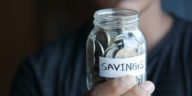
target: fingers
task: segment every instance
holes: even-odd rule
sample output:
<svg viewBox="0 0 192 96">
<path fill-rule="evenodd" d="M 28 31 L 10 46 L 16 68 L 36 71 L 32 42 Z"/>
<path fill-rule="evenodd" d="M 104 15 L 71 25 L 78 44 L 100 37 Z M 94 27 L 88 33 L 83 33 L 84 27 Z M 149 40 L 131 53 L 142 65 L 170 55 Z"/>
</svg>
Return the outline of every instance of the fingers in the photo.
<svg viewBox="0 0 192 96">
<path fill-rule="evenodd" d="M 121 96 L 150 96 L 154 90 L 155 88 L 154 84 L 152 82 L 148 81 L 144 82 L 143 84 L 139 85 L 128 91 L 124 94 Z"/>
<path fill-rule="evenodd" d="M 119 96 L 126 92 L 127 91 L 131 89 L 137 84 L 136 82 L 136 78 L 135 78 L 132 76 L 128 76 L 120 78 L 110 80 L 95 87 L 95 89 L 93 91 L 92 96 Z"/>
</svg>

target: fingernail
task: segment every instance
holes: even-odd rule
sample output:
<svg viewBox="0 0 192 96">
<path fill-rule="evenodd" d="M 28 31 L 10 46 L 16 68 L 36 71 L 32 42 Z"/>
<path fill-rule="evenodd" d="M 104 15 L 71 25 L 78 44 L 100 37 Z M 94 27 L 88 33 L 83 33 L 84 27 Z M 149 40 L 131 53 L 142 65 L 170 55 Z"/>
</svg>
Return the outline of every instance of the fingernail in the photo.
<svg viewBox="0 0 192 96">
<path fill-rule="evenodd" d="M 144 82 L 142 85 L 141 83 L 141 87 L 145 89 L 145 90 L 150 92 L 151 93 L 154 91 L 155 87 L 153 83 L 149 81 Z"/>
</svg>

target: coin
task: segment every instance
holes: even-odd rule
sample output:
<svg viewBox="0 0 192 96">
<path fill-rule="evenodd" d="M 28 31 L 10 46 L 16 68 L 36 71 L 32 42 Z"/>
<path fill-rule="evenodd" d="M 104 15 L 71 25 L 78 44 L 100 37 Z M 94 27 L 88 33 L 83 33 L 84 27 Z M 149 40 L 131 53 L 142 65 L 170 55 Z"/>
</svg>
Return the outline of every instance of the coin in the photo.
<svg viewBox="0 0 192 96">
<path fill-rule="evenodd" d="M 123 58 L 130 57 L 137 56 L 137 53 L 134 48 L 128 47 L 126 47 L 121 49 L 116 53 L 115 58 Z"/>
<path fill-rule="evenodd" d="M 118 49 L 118 47 L 116 46 L 114 47 L 113 47 L 107 51 L 106 50 L 106 54 L 105 57 L 110 58 L 114 58 L 116 53 L 117 53 Z"/>
<path fill-rule="evenodd" d="M 109 46 L 110 42 L 110 36 L 108 32 L 100 31 L 98 31 L 96 35 L 96 40 L 100 42 L 103 48 L 105 49 Z"/>
<path fill-rule="evenodd" d="M 104 49 L 102 45 L 99 41 L 95 41 L 95 48 L 96 48 L 95 52 L 95 56 L 103 56 L 104 54 Z"/>
<path fill-rule="evenodd" d="M 99 58 L 100 56 L 104 56 L 104 49 L 101 44 L 102 43 L 100 43 L 97 41 L 95 41 L 95 46 L 96 48 L 94 56 L 95 54 L 95 62 L 93 70 L 95 71 L 99 71 Z"/>
</svg>

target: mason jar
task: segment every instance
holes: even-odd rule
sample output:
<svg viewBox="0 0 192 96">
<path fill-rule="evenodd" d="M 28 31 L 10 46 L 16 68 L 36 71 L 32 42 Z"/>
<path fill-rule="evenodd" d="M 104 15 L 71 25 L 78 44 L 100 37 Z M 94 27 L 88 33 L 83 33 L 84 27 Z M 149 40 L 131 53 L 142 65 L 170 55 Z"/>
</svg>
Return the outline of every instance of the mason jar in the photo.
<svg viewBox="0 0 192 96">
<path fill-rule="evenodd" d="M 95 12 L 94 17 L 94 27 L 92 31 L 90 33 L 87 40 L 86 50 L 87 76 L 87 85 L 88 89 L 90 89 L 94 87 L 98 84 L 106 81 L 110 79 L 116 78 L 128 75 L 131 75 L 136 77 L 139 84 L 145 81 L 146 79 L 146 41 L 144 36 L 140 29 L 139 24 L 139 17 L 137 12 L 133 10 L 121 9 L 103 9 Z"/>
</svg>

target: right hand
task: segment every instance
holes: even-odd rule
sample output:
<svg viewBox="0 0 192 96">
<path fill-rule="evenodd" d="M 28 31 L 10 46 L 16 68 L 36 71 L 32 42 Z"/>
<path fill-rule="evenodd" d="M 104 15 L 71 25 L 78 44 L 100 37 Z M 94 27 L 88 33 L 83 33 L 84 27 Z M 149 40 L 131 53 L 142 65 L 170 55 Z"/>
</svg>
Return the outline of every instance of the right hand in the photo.
<svg viewBox="0 0 192 96">
<path fill-rule="evenodd" d="M 154 84 L 152 83 L 153 82 L 147 81 L 139 85 L 137 85 L 136 78 L 132 76 L 127 76 L 123 77 L 115 79 L 110 80 L 106 82 L 100 84 L 95 87 L 95 88 L 88 92 L 89 93 L 85 96 L 149 96 L 151 95 L 155 88 Z"/>
</svg>

